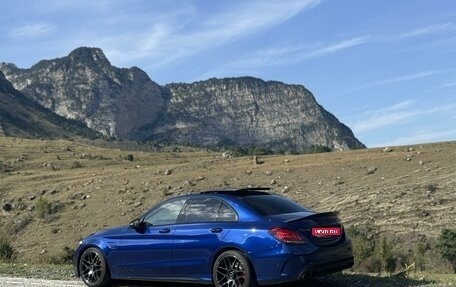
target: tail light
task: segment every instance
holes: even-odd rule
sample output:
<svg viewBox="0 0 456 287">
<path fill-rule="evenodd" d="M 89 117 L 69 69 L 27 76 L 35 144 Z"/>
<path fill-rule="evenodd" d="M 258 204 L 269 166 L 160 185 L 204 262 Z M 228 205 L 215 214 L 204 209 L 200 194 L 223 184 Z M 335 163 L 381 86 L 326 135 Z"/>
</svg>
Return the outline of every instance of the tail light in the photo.
<svg viewBox="0 0 456 287">
<path fill-rule="evenodd" d="M 303 237 L 298 233 L 297 232 L 290 229 L 284 228 L 271 228 L 270 230 L 269 228 L 269 233 L 275 238 L 280 241 L 284 243 L 301 244 L 305 243 L 305 241 Z"/>
</svg>

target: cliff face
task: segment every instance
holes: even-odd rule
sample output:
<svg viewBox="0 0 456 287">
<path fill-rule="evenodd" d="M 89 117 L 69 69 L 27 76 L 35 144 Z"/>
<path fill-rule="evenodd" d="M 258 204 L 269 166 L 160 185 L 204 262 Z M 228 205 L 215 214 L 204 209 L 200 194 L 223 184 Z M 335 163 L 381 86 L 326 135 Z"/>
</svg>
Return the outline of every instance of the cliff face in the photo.
<svg viewBox="0 0 456 287">
<path fill-rule="evenodd" d="M 100 49 L 94 48 L 78 48 L 65 57 L 52 60 L 44 60 L 28 69 L 19 69 L 11 64 L 0 63 L 0 69 L 14 86 L 30 98 L 36 101 L 45 107 L 66 118 L 75 119 L 84 123 L 89 127 L 111 137 L 130 138 L 129 132 L 143 125 L 154 121 L 163 104 L 162 94 L 158 85 L 150 80 L 148 76 L 138 68 L 120 69 L 112 66 Z"/>
<path fill-rule="evenodd" d="M 182 144 L 213 145 L 227 145 L 244 147 L 259 146 L 278 151 L 304 151 L 315 145 L 327 146 L 336 149 L 360 148 L 365 147 L 354 136 L 350 129 L 339 122 L 336 118 L 321 107 L 309 91 L 300 85 L 289 85 L 279 82 L 266 82 L 259 79 L 249 77 L 237 78 L 213 79 L 190 84 L 172 84 L 164 86 L 170 96 L 162 114 L 154 126 L 143 133 L 150 134 L 150 139 L 168 142 L 177 142 Z"/>
<path fill-rule="evenodd" d="M 70 137 L 75 135 L 93 138 L 102 136 L 95 131 L 88 128 L 80 122 L 63 118 L 26 97 L 20 92 L 15 89 L 10 82 L 5 79 L 4 75 L 0 71 L 0 135 L 34 138 L 43 137 L 53 138 L 66 137 Z"/>
<path fill-rule="evenodd" d="M 341 123 L 331 114 L 322 108 L 308 90 L 299 85 L 289 85 L 279 82 L 268 82 L 251 77 L 216 79 L 187 84 L 171 84 L 161 87 L 154 83 L 140 68 L 120 69 L 112 66 L 99 48 L 78 48 L 65 57 L 52 60 L 44 60 L 28 69 L 20 69 L 12 64 L 0 63 L 0 69 L 11 83 L 30 99 L 35 101 L 64 117 L 80 121 L 89 127 L 106 135 L 120 139 L 145 140 L 203 146 L 225 146 L 248 147 L 255 146 L 267 148 L 277 151 L 306 151 L 312 146 L 325 146 L 335 149 L 364 148 L 363 144 L 356 139 L 350 129 Z"/>
</svg>

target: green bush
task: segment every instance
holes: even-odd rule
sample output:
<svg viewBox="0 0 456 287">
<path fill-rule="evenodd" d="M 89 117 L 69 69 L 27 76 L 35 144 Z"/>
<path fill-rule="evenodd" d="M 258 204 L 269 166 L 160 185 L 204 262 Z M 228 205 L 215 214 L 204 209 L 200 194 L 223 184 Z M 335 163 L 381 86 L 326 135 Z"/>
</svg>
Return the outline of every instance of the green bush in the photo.
<svg viewBox="0 0 456 287">
<path fill-rule="evenodd" d="M 129 161 L 133 161 L 134 159 L 134 158 L 133 154 L 129 154 L 124 158 Z"/>
<path fill-rule="evenodd" d="M 323 153 L 330 152 L 333 150 L 330 147 L 321 145 L 311 145 L 307 153 Z"/>
<path fill-rule="evenodd" d="M 358 270 L 362 270 L 362 272 L 375 273 L 380 273 L 382 270 L 382 262 L 375 256 L 371 256 L 364 259 L 364 260 L 360 262 L 358 266 Z"/>
<path fill-rule="evenodd" d="M 252 156 L 257 155 L 269 155 L 275 153 L 271 150 L 266 148 L 253 146 L 249 146 L 251 147 L 244 147 L 246 148 L 238 147 L 226 147 L 222 148 L 225 149 L 231 153 L 234 157 L 248 156 L 248 155 Z"/>
<path fill-rule="evenodd" d="M 5 236 L 0 234 L 0 261 L 12 261 L 10 260 L 14 259 L 15 251 L 14 247 L 12 246 L 10 242 Z"/>
<path fill-rule="evenodd" d="M 424 270 L 426 262 L 426 257 L 425 253 L 430 249 L 430 245 L 427 240 L 425 236 L 421 236 L 417 241 L 415 244 L 413 255 L 413 261 L 415 264 L 417 270 L 422 271 Z"/>
<path fill-rule="evenodd" d="M 56 254 L 51 255 L 47 255 L 41 256 L 40 260 L 40 263 L 45 264 L 54 264 L 58 265 L 65 264 L 72 264 L 73 261 L 74 251 L 73 249 L 67 246 L 65 246 L 62 250 L 62 251 Z"/>
<path fill-rule="evenodd" d="M 353 249 L 353 254 L 355 259 L 354 266 L 355 270 L 363 272 L 378 272 L 385 271 L 390 273 L 395 271 L 397 262 L 398 260 L 397 255 L 393 250 L 395 245 L 393 241 L 388 239 L 386 236 L 379 237 L 374 234 L 372 230 L 359 228 L 359 227 L 352 226 L 347 229 L 347 232 L 352 241 Z"/>
<path fill-rule="evenodd" d="M 73 169 L 77 168 L 81 168 L 83 167 L 81 163 L 78 161 L 73 161 L 71 165 L 72 170 Z"/>
<path fill-rule="evenodd" d="M 437 239 L 437 242 L 436 247 L 441 256 L 449 261 L 453 269 L 454 273 L 456 273 L 456 229 L 443 229 Z"/>
<path fill-rule="evenodd" d="M 438 239 L 428 238 L 424 235 L 419 235 L 416 239 L 411 241 L 409 236 L 403 237 L 395 235 L 385 235 L 379 236 L 373 229 L 351 226 L 345 230 L 352 241 L 354 258 L 355 260 L 353 270 L 357 272 L 387 272 L 391 273 L 395 271 L 402 270 L 408 265 L 414 264 L 416 269 L 422 271 L 456 272 L 456 229 L 443 229 Z M 435 244 L 433 240 L 436 240 Z"/>
<path fill-rule="evenodd" d="M 65 246 L 62 251 L 61 257 L 64 264 L 72 264 L 74 255 L 74 249 L 67 246 Z"/>
<path fill-rule="evenodd" d="M 389 241 L 387 237 L 383 236 L 382 236 L 379 243 L 378 248 L 378 255 L 381 263 L 382 269 L 383 270 L 390 273 L 394 272 L 396 267 L 396 259 L 393 253 L 393 249 L 394 245 L 391 241 Z"/>
<path fill-rule="evenodd" d="M 28 214 L 26 215 L 20 216 L 9 224 L 7 229 L 8 234 L 16 234 L 20 232 L 29 224 L 33 221 L 33 218 L 29 215 Z"/>
<path fill-rule="evenodd" d="M 37 201 L 35 210 L 38 217 L 39 218 L 43 219 L 44 218 L 52 213 L 51 206 L 51 204 L 45 199 L 41 197 L 37 200 Z"/>
<path fill-rule="evenodd" d="M 366 268 L 365 264 L 362 264 L 364 261 L 373 255 L 375 248 L 375 242 L 372 237 L 369 236 L 367 231 L 361 229 L 355 226 L 350 226 L 347 230 L 348 235 L 352 241 L 353 249 L 353 254 L 355 259 L 354 266 L 355 269 L 370 269 Z M 366 270 L 365 271 L 375 272 L 376 271 Z"/>
</svg>

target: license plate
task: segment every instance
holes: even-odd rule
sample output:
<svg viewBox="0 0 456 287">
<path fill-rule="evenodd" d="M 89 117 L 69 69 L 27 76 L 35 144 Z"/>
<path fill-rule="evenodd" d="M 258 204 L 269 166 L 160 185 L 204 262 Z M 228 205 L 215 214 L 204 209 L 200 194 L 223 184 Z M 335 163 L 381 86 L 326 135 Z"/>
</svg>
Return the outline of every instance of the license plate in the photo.
<svg viewBox="0 0 456 287">
<path fill-rule="evenodd" d="M 341 228 L 337 227 L 331 227 L 327 228 L 312 228 L 312 236 L 319 237 L 325 237 L 336 236 L 340 236 L 341 234 Z"/>
</svg>

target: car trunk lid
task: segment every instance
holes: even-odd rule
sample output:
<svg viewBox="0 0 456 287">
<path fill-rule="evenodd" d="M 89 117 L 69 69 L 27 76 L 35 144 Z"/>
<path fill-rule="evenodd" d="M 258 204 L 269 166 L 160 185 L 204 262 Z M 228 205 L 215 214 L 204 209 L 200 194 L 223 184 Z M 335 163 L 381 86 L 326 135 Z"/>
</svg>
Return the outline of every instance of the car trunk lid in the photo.
<svg viewBox="0 0 456 287">
<path fill-rule="evenodd" d="M 333 245 L 338 243 L 342 240 L 345 235 L 341 224 L 336 212 L 311 213 L 309 212 L 296 212 L 298 213 L 283 214 L 275 215 L 271 217 L 281 220 L 296 229 L 308 240 L 312 243 L 317 246 L 328 246 Z M 312 235 L 312 228 L 340 228 L 340 233 L 336 235 L 332 235 L 316 236 Z"/>
</svg>

